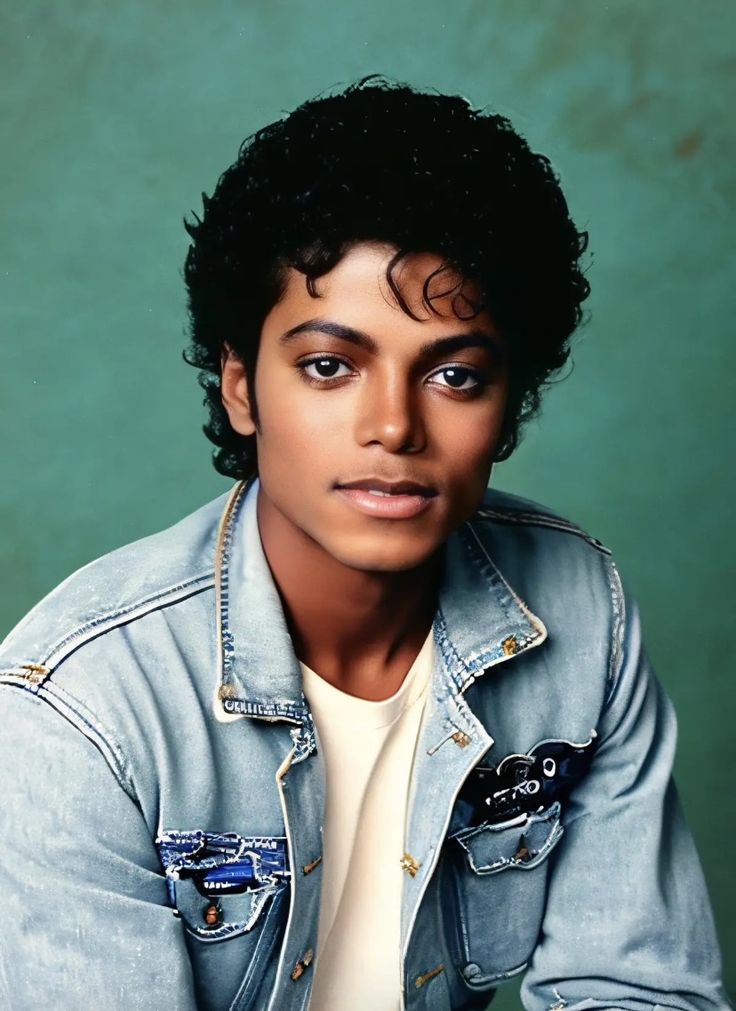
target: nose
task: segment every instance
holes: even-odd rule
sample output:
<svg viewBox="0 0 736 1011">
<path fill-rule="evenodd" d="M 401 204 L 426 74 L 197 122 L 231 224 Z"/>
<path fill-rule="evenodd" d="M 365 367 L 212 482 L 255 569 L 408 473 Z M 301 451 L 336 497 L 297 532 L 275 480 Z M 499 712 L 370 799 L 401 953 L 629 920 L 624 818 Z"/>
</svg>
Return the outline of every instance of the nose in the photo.
<svg viewBox="0 0 736 1011">
<path fill-rule="evenodd" d="M 419 395 L 408 382 L 397 377 L 391 378 L 382 377 L 372 384 L 367 384 L 363 390 L 359 402 L 355 426 L 356 441 L 361 445 L 380 444 L 388 452 L 395 453 L 420 452 L 426 447 L 426 431 L 419 403 Z"/>
</svg>

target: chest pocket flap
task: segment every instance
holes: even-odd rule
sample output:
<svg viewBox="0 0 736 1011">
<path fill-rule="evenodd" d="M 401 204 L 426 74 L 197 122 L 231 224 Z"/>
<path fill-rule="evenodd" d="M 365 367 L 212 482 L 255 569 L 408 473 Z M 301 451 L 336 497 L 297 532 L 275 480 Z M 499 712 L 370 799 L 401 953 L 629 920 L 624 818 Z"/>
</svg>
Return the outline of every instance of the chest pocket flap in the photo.
<svg viewBox="0 0 736 1011">
<path fill-rule="evenodd" d="M 543 810 L 519 815 L 509 820 L 460 829 L 448 839 L 443 913 L 450 952 L 465 986 L 475 992 L 486 992 L 525 968 L 537 941 L 544 912 L 550 862 L 548 857 L 563 835 L 560 803 L 556 802 Z"/>
<path fill-rule="evenodd" d="M 462 830 L 453 837 L 465 853 L 470 870 L 481 875 L 492 874 L 512 868 L 524 870 L 531 869 L 543 861 L 559 840 L 564 830 L 560 822 L 560 803 L 556 802 L 546 810 L 528 815 L 522 815 L 510 822 L 498 824 L 488 824 Z"/>
<path fill-rule="evenodd" d="M 289 875 L 286 841 L 284 837 L 248 837 L 233 833 L 170 830 L 159 833 L 157 844 L 164 870 L 171 904 L 182 919 L 188 932 L 203 941 L 220 941 L 249 932 L 257 923 L 262 922 L 263 914 L 273 898 L 287 887 Z"/>
</svg>

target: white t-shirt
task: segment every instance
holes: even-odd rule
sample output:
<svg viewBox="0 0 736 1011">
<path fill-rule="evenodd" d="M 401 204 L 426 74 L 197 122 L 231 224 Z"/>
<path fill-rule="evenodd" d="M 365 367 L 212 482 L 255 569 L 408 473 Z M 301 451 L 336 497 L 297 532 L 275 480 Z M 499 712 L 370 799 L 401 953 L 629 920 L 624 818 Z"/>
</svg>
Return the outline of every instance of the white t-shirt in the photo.
<svg viewBox="0 0 736 1011">
<path fill-rule="evenodd" d="M 321 909 L 310 1011 L 398 1011 L 401 981 L 400 925 L 406 809 L 414 754 L 433 665 L 433 639 L 431 631 L 397 693 L 382 701 L 365 700 L 343 693 L 302 663 L 303 688 L 313 714 L 326 768 L 326 803 L 323 845 Z"/>
</svg>

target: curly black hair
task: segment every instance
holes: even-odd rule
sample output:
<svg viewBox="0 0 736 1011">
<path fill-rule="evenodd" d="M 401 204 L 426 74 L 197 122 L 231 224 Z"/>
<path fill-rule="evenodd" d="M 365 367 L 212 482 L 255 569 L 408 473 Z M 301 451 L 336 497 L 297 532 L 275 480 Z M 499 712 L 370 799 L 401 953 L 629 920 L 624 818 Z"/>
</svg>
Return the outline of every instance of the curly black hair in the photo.
<svg viewBox="0 0 736 1011">
<path fill-rule="evenodd" d="M 411 252 L 431 252 L 480 288 L 484 304 L 507 341 L 510 371 L 509 400 L 495 459 L 507 459 L 519 443 L 521 426 L 539 410 L 543 385 L 570 357 L 569 338 L 582 319 L 581 304 L 591 290 L 580 265 L 589 237 L 573 223 L 557 177 L 545 155 L 534 153 L 505 117 L 474 109 L 464 98 L 420 91 L 373 74 L 335 94 L 316 97 L 243 141 L 236 161 L 221 175 L 211 197 L 202 193 L 203 214 L 184 224 L 192 240 L 183 269 L 188 295 L 190 343 L 183 357 L 198 369 L 210 418 L 203 430 L 217 448 L 213 461 L 218 472 L 243 479 L 257 472 L 255 436 L 243 436 L 233 430 L 221 401 L 220 370 L 225 343 L 244 362 L 253 411 L 257 422 L 254 381 L 262 321 L 283 294 L 288 267 L 304 272 L 311 295 L 316 295 L 314 280 L 330 271 L 357 241 L 390 243 L 397 251 L 388 269 L 389 280 L 403 310 L 412 315 L 389 275 L 399 260 Z"/>
</svg>

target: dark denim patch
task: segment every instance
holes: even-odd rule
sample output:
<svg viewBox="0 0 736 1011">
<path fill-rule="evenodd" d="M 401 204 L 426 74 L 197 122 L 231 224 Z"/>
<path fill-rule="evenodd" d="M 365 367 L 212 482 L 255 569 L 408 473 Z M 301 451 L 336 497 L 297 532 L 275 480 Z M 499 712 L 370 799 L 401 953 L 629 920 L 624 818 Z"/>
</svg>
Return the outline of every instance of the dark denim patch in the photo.
<svg viewBox="0 0 736 1011">
<path fill-rule="evenodd" d="M 221 833 L 198 830 L 167 830 L 160 833 L 156 842 L 165 873 L 170 900 L 176 913 L 181 916 L 188 931 L 203 940 L 214 941 L 236 936 L 252 929 L 276 893 L 286 887 L 289 871 L 286 837 L 243 836 L 237 833 Z"/>
<path fill-rule="evenodd" d="M 578 744 L 564 740 L 545 740 L 536 745 L 527 754 L 513 754 L 505 757 L 496 767 L 477 766 L 469 775 L 459 795 L 458 806 L 464 825 L 498 824 L 542 810 L 566 799 L 571 789 L 588 771 L 595 750 L 596 733 L 592 730 L 590 738 L 586 743 Z"/>
</svg>

